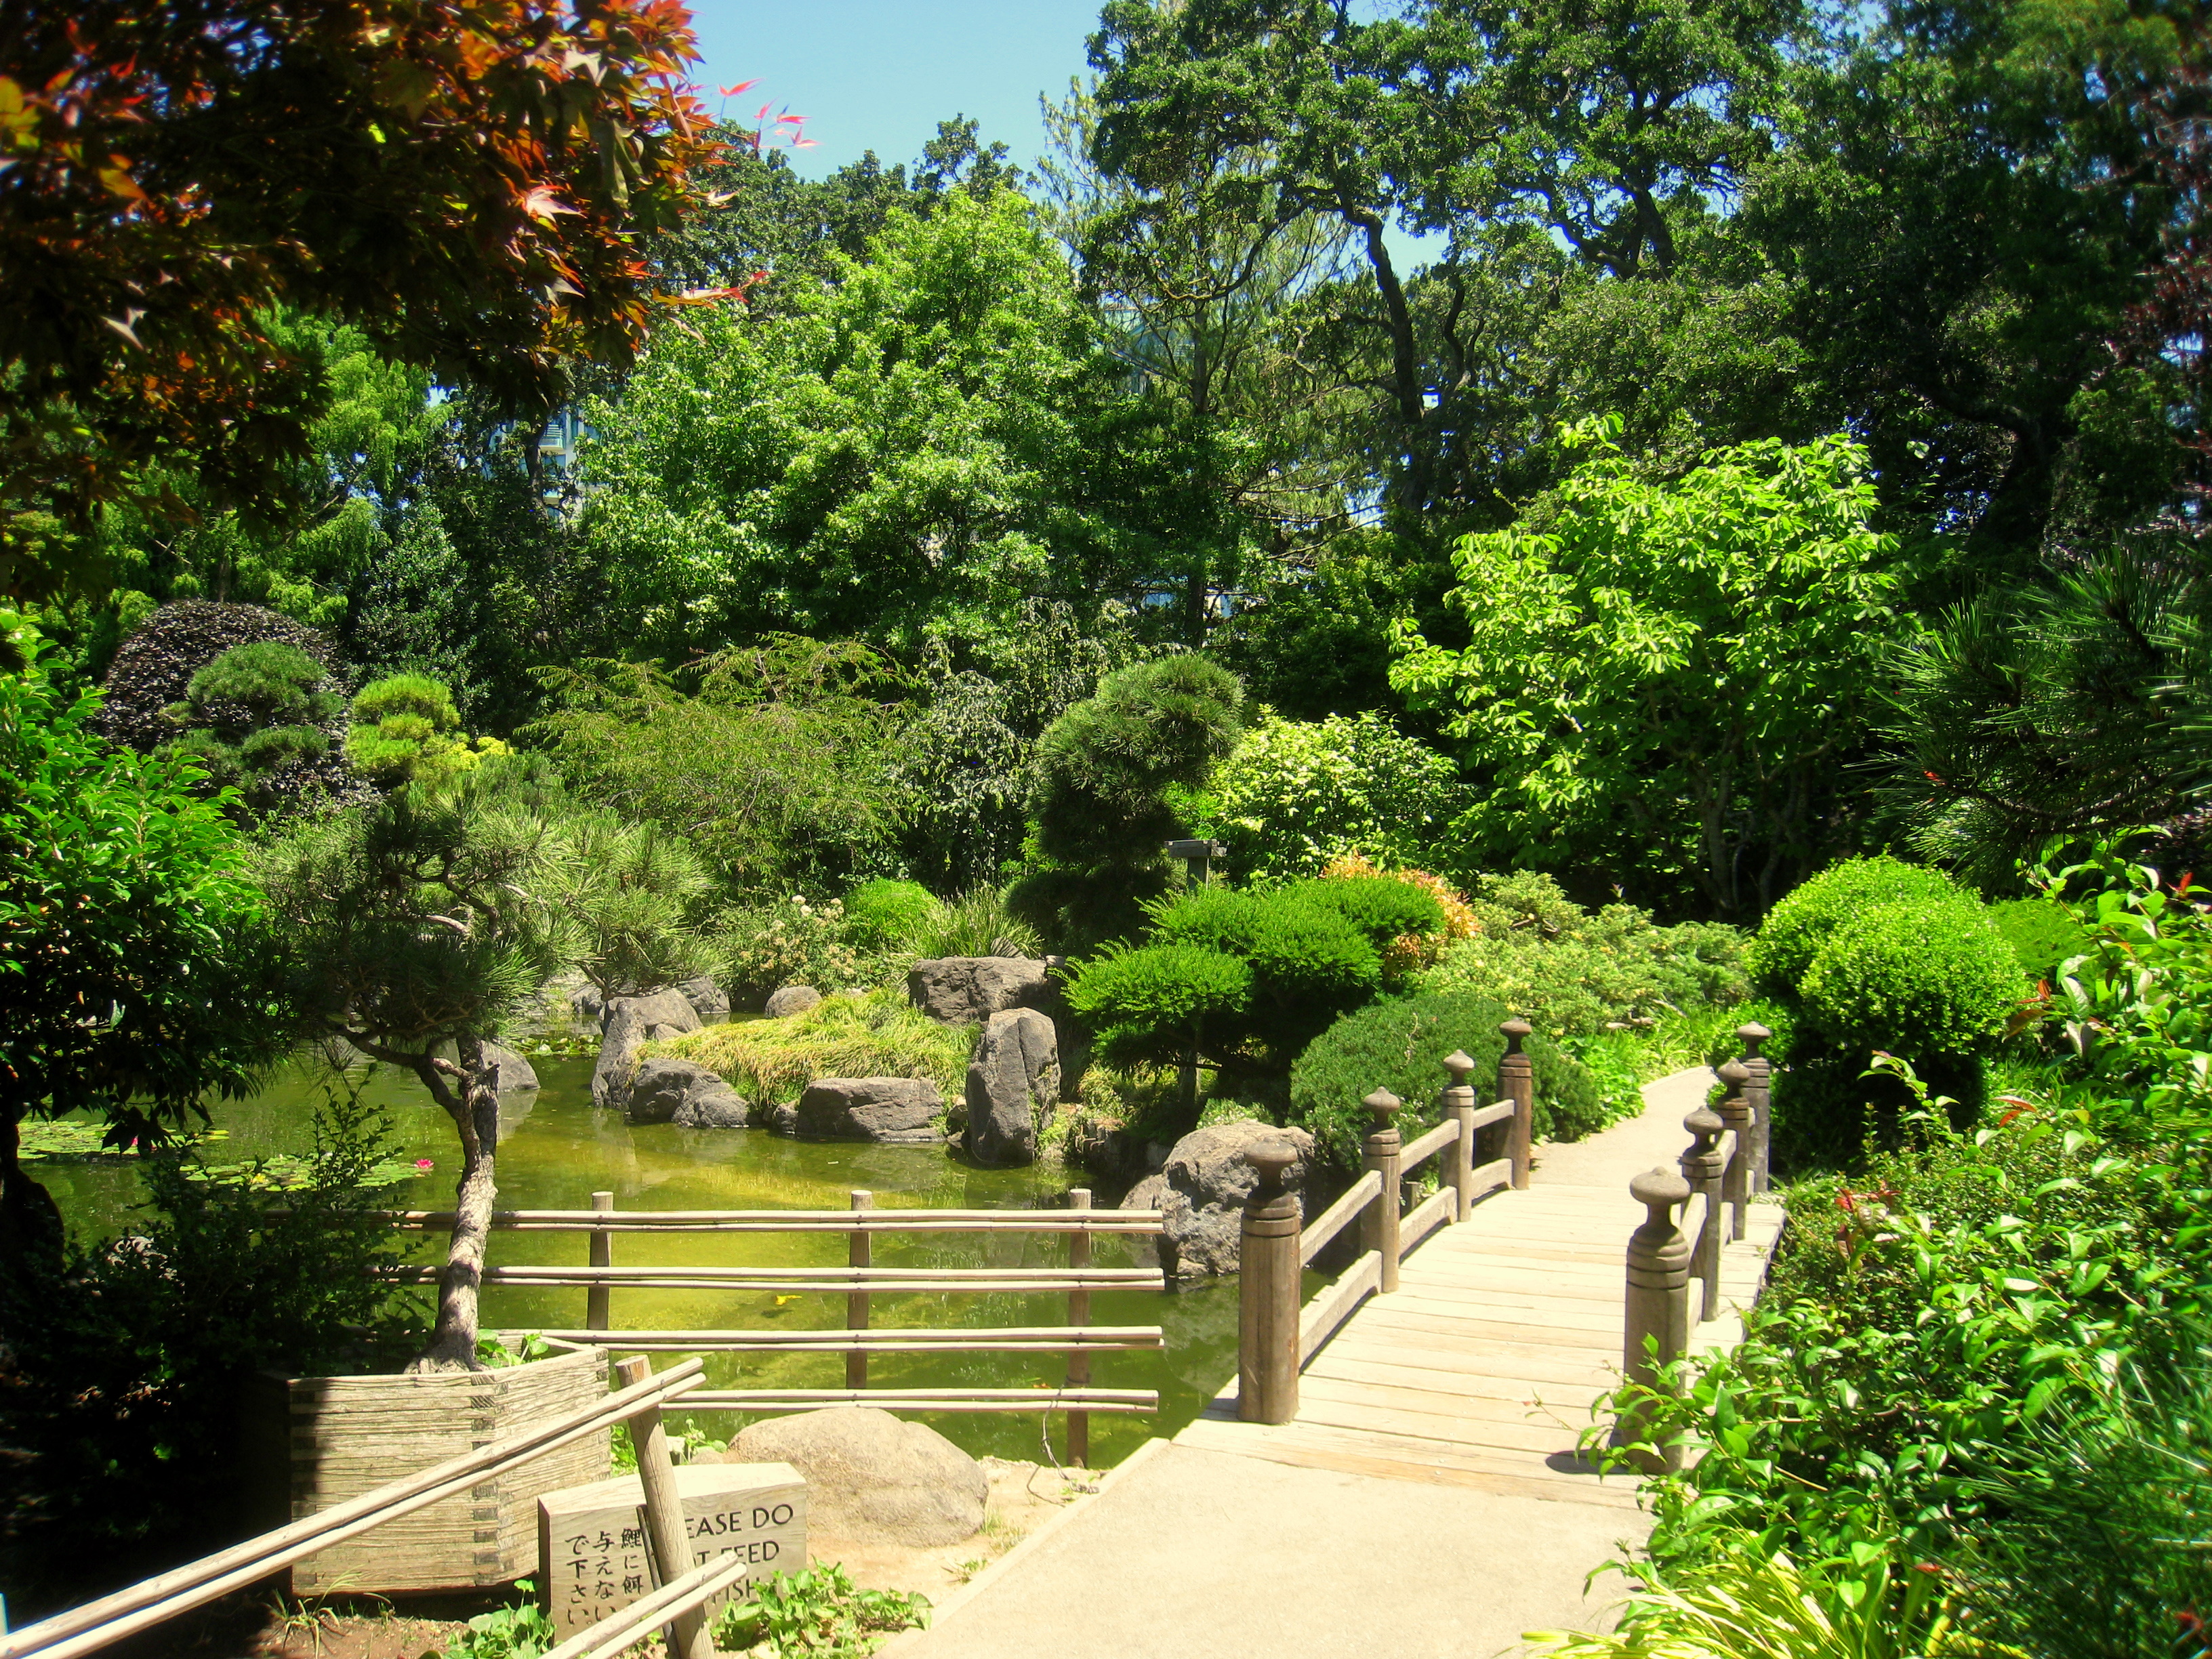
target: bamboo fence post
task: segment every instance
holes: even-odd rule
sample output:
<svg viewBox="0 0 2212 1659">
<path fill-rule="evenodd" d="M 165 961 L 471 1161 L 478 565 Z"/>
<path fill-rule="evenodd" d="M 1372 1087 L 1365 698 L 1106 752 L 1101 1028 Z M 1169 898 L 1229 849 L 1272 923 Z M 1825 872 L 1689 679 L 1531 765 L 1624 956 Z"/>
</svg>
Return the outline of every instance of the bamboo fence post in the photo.
<svg viewBox="0 0 2212 1659">
<path fill-rule="evenodd" d="M 1738 1028 L 1737 1034 L 1747 1049 L 1741 1060 L 1748 1076 L 1743 1091 L 1753 1112 L 1753 1155 L 1750 1170 L 1750 1189 L 1756 1194 L 1771 1189 L 1771 1063 L 1759 1052 L 1760 1045 L 1772 1037 L 1771 1030 L 1753 1021 Z"/>
<path fill-rule="evenodd" d="M 1463 1051 L 1455 1051 L 1443 1062 L 1452 1079 L 1440 1098 L 1440 1115 L 1458 1123 L 1459 1134 L 1446 1155 L 1445 1177 L 1456 1190 L 1454 1220 L 1462 1224 L 1470 1218 L 1474 1199 L 1474 1134 L 1472 1120 L 1476 1108 L 1475 1096 L 1468 1080 L 1477 1063 Z"/>
<path fill-rule="evenodd" d="M 871 1305 L 869 1292 L 856 1290 L 848 1293 L 847 1329 L 859 1332 L 869 1328 Z M 864 1227 L 855 1225 L 848 1237 L 848 1265 L 858 1269 L 872 1266 L 872 1239 Z M 868 1387 L 868 1354 L 856 1351 L 845 1356 L 846 1387 L 854 1390 Z M 856 1213 L 874 1208 L 872 1190 L 854 1188 L 850 1194 L 851 1209 Z"/>
<path fill-rule="evenodd" d="M 1371 1115 L 1373 1126 L 1364 1142 L 1364 1168 L 1379 1174 L 1379 1192 L 1362 1212 L 1363 1249 L 1380 1253 L 1380 1292 L 1389 1293 L 1399 1289 L 1401 1197 L 1401 1159 L 1403 1138 L 1393 1125 L 1393 1115 L 1401 1108 L 1402 1102 L 1389 1091 L 1378 1089 L 1362 1102 Z"/>
<path fill-rule="evenodd" d="M 1720 1116 L 1702 1105 L 1684 1117 L 1683 1126 L 1694 1138 L 1680 1158 L 1680 1173 L 1693 1192 L 1705 1194 L 1705 1214 L 1696 1237 L 1692 1242 L 1692 1273 L 1702 1285 L 1697 1321 L 1701 1323 L 1716 1316 L 1719 1294 L 1720 1240 L 1723 1225 L 1723 1162 L 1717 1144 L 1724 1127 Z"/>
<path fill-rule="evenodd" d="M 1066 1443 L 1069 1465 L 1078 1468 L 1089 1468 L 1091 1416 L 1087 1411 L 1070 1410 L 1066 1414 Z M 1091 1293 L 1087 1286 L 1069 1289 L 1067 1316 L 1069 1325 L 1079 1330 L 1087 1328 L 1091 1319 Z M 1066 1382 L 1071 1388 L 1088 1385 L 1091 1380 L 1091 1356 L 1087 1351 L 1071 1351 L 1066 1357 Z M 1069 1234 L 1069 1264 L 1072 1268 L 1085 1268 L 1091 1265 L 1091 1237 L 1086 1231 Z M 1076 1188 L 1068 1194 L 1068 1207 L 1073 1211 L 1089 1211 L 1092 1206 L 1091 1189 Z"/>
<path fill-rule="evenodd" d="M 1267 1137 L 1249 1145 L 1243 1154 L 1258 1177 L 1243 1211 L 1241 1228 L 1238 1416 L 1243 1421 L 1272 1424 L 1289 1423 L 1297 1413 L 1300 1351 L 1301 1206 L 1285 1184 L 1285 1174 L 1299 1155 L 1287 1137 Z"/>
<path fill-rule="evenodd" d="M 1749 1072 L 1740 1061 L 1730 1060 L 1717 1069 L 1724 1087 L 1724 1097 L 1717 1110 L 1725 1127 L 1735 1132 L 1735 1148 L 1724 1167 L 1723 1195 L 1728 1207 L 1730 1227 L 1726 1236 L 1732 1242 L 1746 1237 L 1753 1113 L 1744 1091 Z"/>
<path fill-rule="evenodd" d="M 1498 1029 L 1506 1040 L 1507 1048 L 1498 1065 L 1498 1082 L 1503 1093 L 1514 1102 L 1515 1110 L 1509 1127 L 1508 1153 L 1511 1162 L 1511 1186 L 1516 1190 L 1528 1188 L 1532 1163 L 1534 1090 L 1532 1061 L 1522 1046 L 1533 1030 L 1526 1021 L 1516 1017 L 1501 1024 Z"/>
<path fill-rule="evenodd" d="M 1632 1448 L 1647 1437 L 1664 1369 L 1687 1352 L 1690 1327 L 1687 1295 L 1692 1249 L 1675 1224 L 1673 1210 L 1692 1196 L 1689 1182 L 1657 1169 L 1632 1179 L 1631 1194 L 1647 1207 L 1647 1218 L 1632 1233 L 1627 1248 L 1623 1370 L 1628 1386 L 1611 1438 L 1615 1448 Z M 1630 1452 L 1632 1460 L 1650 1474 L 1680 1468 L 1683 1456 L 1679 1439 L 1654 1452 Z"/>
<path fill-rule="evenodd" d="M 610 1286 L 603 1283 L 587 1288 L 586 1328 L 594 1330 L 611 1329 Z M 612 1267 L 612 1234 L 604 1225 L 593 1229 L 589 1240 L 589 1264 L 597 1269 Z M 592 1193 L 592 1211 L 603 1214 L 613 1212 L 616 1195 L 611 1191 Z"/>
<path fill-rule="evenodd" d="M 665 1585 L 689 1571 L 692 1565 L 680 1493 L 677 1486 L 666 1431 L 657 1404 L 647 1404 L 629 1418 L 627 1425 L 637 1458 L 649 1542 L 658 1584 Z M 666 1649 L 673 1659 L 714 1659 L 714 1647 L 704 1611 L 696 1608 L 675 1616 L 665 1629 Z M 651 1375 L 650 1359 L 639 1356 L 618 1361 L 616 1372 L 623 1387 L 646 1381 Z"/>
</svg>

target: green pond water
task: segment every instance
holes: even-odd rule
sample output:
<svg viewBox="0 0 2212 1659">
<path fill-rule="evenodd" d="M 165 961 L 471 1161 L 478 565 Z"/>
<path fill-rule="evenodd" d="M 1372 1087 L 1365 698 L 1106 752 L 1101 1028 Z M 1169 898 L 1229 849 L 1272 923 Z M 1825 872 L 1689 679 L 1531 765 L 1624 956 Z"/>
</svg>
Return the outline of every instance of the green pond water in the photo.
<svg viewBox="0 0 2212 1659">
<path fill-rule="evenodd" d="M 853 1188 L 871 1189 L 879 1208 L 1052 1208 L 1086 1177 L 1054 1164 L 1009 1170 L 971 1167 L 943 1147 L 801 1142 L 757 1130 L 697 1131 L 630 1123 L 591 1103 L 589 1057 L 532 1057 L 543 1087 L 504 1097 L 498 1164 L 499 1208 L 589 1209 L 593 1190 L 612 1190 L 621 1210 L 847 1208 Z M 1166 1351 L 1093 1354 L 1092 1386 L 1158 1391 L 1158 1415 L 1093 1416 L 1092 1463 L 1108 1467 L 1154 1434 L 1171 1433 L 1192 1419 L 1236 1370 L 1237 1292 L 1233 1280 L 1176 1291 L 1094 1290 L 1093 1324 L 1163 1326 Z M 611 1323 L 625 1328 L 842 1328 L 842 1292 L 799 1294 L 615 1288 Z M 613 1236 L 617 1266 L 842 1266 L 844 1235 L 617 1235 Z M 432 1169 L 387 1190 L 394 1208 L 450 1208 L 459 1155 L 451 1124 L 413 1079 L 380 1073 L 364 1097 L 390 1110 L 404 1160 L 430 1159 Z M 305 1073 L 279 1081 L 257 1097 L 213 1108 L 221 1138 L 204 1149 L 211 1163 L 307 1151 L 316 1084 Z M 131 1159 L 47 1158 L 27 1167 L 55 1196 L 76 1233 L 106 1237 L 128 1229 L 141 1192 Z M 872 1386 L 1015 1388 L 1059 1383 L 1066 1374 L 1059 1354 L 872 1355 Z M 876 1236 L 874 1263 L 902 1268 L 1066 1265 L 1066 1237 L 1019 1234 Z M 1065 1295 L 976 1294 L 916 1296 L 874 1293 L 874 1326 L 995 1327 L 1065 1323 Z M 834 1354 L 707 1355 L 708 1387 L 842 1388 L 843 1356 Z M 483 1296 L 485 1328 L 574 1328 L 586 1324 L 585 1289 L 490 1286 Z M 975 1455 L 1039 1459 L 1039 1414 L 940 1413 L 921 1418 Z M 495 1231 L 490 1244 L 491 1265 L 585 1263 L 586 1235 Z M 1100 1236 L 1093 1260 L 1100 1267 L 1151 1266 L 1150 1241 Z M 750 1418 L 720 1412 L 696 1414 L 700 1431 L 726 1439 Z M 1054 1455 L 1065 1456 L 1064 1418 L 1048 1416 Z M 425 1241 L 422 1260 L 442 1261 L 442 1235 Z"/>
</svg>

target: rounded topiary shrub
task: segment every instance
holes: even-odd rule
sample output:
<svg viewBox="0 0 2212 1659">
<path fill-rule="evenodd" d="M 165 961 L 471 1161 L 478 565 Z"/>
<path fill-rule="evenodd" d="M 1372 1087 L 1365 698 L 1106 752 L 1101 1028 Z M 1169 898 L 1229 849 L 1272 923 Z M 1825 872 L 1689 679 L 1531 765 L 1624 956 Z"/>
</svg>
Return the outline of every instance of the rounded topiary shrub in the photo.
<svg viewBox="0 0 2212 1659">
<path fill-rule="evenodd" d="M 858 886 L 844 901 L 844 915 L 855 943 L 864 949 L 885 949 L 907 943 L 939 911 L 939 901 L 918 883 L 879 878 Z"/>
<path fill-rule="evenodd" d="M 335 670 L 338 661 L 332 646 L 313 629 L 277 612 L 258 606 L 186 599 L 160 607 L 118 647 L 103 683 L 102 727 L 112 740 L 149 753 L 179 735 L 180 727 L 167 711 L 187 700 L 195 675 L 237 647 L 274 641 L 293 646 L 327 670 Z"/>
<path fill-rule="evenodd" d="M 1371 998 L 1381 985 L 1381 956 L 1366 935 L 1336 910 L 1311 904 L 1293 890 L 1277 890 L 1255 895 L 1205 886 L 1154 908 L 1156 942 L 1201 946 L 1238 957 L 1249 964 L 1254 988 L 1245 1012 L 1250 1041 L 1279 1052 L 1277 1066 L 1285 1065 L 1334 1019 Z"/>
<path fill-rule="evenodd" d="M 1972 900 L 1972 896 L 1942 872 L 1882 856 L 1844 860 L 1817 874 L 1784 897 L 1767 915 L 1749 954 L 1748 966 L 1756 988 L 1766 995 L 1794 995 L 1825 941 L 1841 926 L 1876 906 L 1916 902 L 1929 905 Z"/>
<path fill-rule="evenodd" d="M 1798 985 L 1799 1001 L 1820 1035 L 1838 1048 L 1897 1052 L 1916 1061 L 1980 1053 L 2001 1035 L 2021 1001 L 2025 984 L 2018 959 L 1979 903 L 1954 900 L 1946 902 L 1909 902 L 1877 905 L 1842 923 L 1826 938 Z"/>
<path fill-rule="evenodd" d="M 1316 879 L 1297 883 L 1287 890 L 1297 900 L 1331 910 L 1350 922 L 1379 948 L 1402 936 L 1433 934 L 1445 927 L 1444 906 L 1429 890 L 1391 876 L 1377 875 Z"/>
<path fill-rule="evenodd" d="M 1180 1060 L 1194 1036 L 1202 1036 L 1210 1021 L 1236 1021 L 1252 996 L 1253 970 L 1240 957 L 1199 944 L 1156 943 L 1129 951 L 1109 948 L 1070 969 L 1065 992 L 1070 1009 L 1097 1034 L 1097 1051 L 1111 1063 L 1123 1066 L 1170 1064 Z"/>
<path fill-rule="evenodd" d="M 1385 1087 L 1406 1103 L 1395 1122 L 1409 1140 L 1438 1121 L 1438 1096 L 1449 1079 L 1443 1061 L 1457 1048 L 1478 1062 L 1470 1079 L 1480 1103 L 1498 1098 L 1497 1069 L 1505 1045 L 1498 1028 L 1510 1015 L 1502 1003 L 1466 993 L 1437 993 L 1382 1001 L 1338 1020 L 1304 1049 L 1291 1070 L 1286 1121 L 1315 1134 L 1319 1158 L 1342 1171 L 1357 1170 L 1370 1118 L 1361 1103 L 1374 1089 Z M 1528 1041 L 1534 1081 L 1534 1129 L 1538 1139 L 1577 1139 L 1604 1126 L 1605 1110 L 1599 1085 L 1583 1065 L 1543 1037 Z M 1484 1146 L 1478 1158 L 1499 1156 L 1499 1147 Z"/>
</svg>

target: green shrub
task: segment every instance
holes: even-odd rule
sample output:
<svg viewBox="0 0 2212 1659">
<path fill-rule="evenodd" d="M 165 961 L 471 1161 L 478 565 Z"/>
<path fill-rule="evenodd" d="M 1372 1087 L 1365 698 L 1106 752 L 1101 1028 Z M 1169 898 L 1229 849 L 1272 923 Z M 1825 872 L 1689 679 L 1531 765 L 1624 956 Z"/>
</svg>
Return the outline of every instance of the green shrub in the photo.
<svg viewBox="0 0 2212 1659">
<path fill-rule="evenodd" d="M 2014 954 L 2026 977 L 2032 981 L 2051 978 L 2061 963 L 2091 948 L 2089 938 L 2068 910 L 2047 898 L 2032 897 L 2003 902 L 1989 907 L 1988 915 Z"/>
<path fill-rule="evenodd" d="M 846 896 L 843 905 L 848 933 L 854 944 L 862 950 L 880 950 L 904 945 L 939 911 L 939 901 L 916 882 L 878 878 L 864 884 Z"/>
<path fill-rule="evenodd" d="M 1315 905 L 1294 890 L 1279 890 L 1254 894 L 1205 886 L 1152 908 L 1157 940 L 1165 943 L 1200 945 L 1246 961 L 1254 978 L 1240 1027 L 1215 1032 L 1216 1041 L 1236 1050 L 1244 1069 L 1284 1073 L 1297 1054 L 1336 1018 L 1372 997 L 1381 982 L 1381 955 L 1360 932 L 1335 910 Z"/>
<path fill-rule="evenodd" d="M 2023 982 L 2017 958 L 1979 904 L 1971 901 L 1930 903 L 1924 901 L 1881 904 L 1843 921 L 1828 933 L 1796 988 L 1806 1013 L 1825 1038 L 1839 1048 L 1869 1048 L 1899 1053 L 1918 1062 L 1938 1056 L 1965 1056 L 1985 1050 L 2022 1003 Z"/>
<path fill-rule="evenodd" d="M 1875 906 L 1911 902 L 1937 905 L 1972 897 L 1942 871 L 1879 856 L 1842 860 L 1813 877 L 1775 904 L 1760 927 L 1748 967 L 1759 990 L 1769 995 L 1791 996 L 1809 969 L 1824 941 L 1843 924 Z"/>
<path fill-rule="evenodd" d="M 1073 968 L 1066 994 L 1071 1010 L 1097 1030 L 1100 1054 L 1116 1066 L 1174 1063 L 1182 1058 L 1194 1039 L 1203 1044 L 1209 1028 L 1216 1021 L 1237 1019 L 1251 998 L 1253 971 L 1242 958 L 1200 944 L 1160 943 L 1130 950 L 1109 949 Z"/>
<path fill-rule="evenodd" d="M 757 1010 L 770 993 L 787 984 L 805 984 L 826 994 L 860 983 L 862 970 L 859 957 L 847 943 L 843 907 L 835 901 L 817 906 L 795 895 L 768 904 L 738 908 L 721 913 L 712 927 L 712 955 L 725 966 L 724 988 L 736 1007 Z"/>
<path fill-rule="evenodd" d="M 1387 1088 L 1406 1103 L 1396 1121 L 1408 1139 L 1438 1121 L 1437 1096 L 1449 1080 L 1443 1061 L 1459 1048 L 1478 1062 L 1470 1080 L 1482 1104 L 1498 1097 L 1497 1069 L 1505 1045 L 1498 1028 L 1510 1012 L 1494 1000 L 1464 993 L 1439 993 L 1382 1001 L 1336 1021 L 1300 1054 L 1291 1070 L 1286 1121 L 1314 1133 L 1320 1156 L 1340 1170 L 1356 1170 L 1370 1118 L 1359 1103 L 1376 1088 Z M 1587 1069 L 1545 1037 L 1534 1036 L 1527 1042 L 1534 1078 L 1534 1131 L 1540 1139 L 1576 1139 L 1602 1127 L 1607 1117 L 1599 1088 Z M 1482 1155 L 1498 1156 L 1503 1146 Z"/>
<path fill-rule="evenodd" d="M 691 1060 L 721 1076 L 754 1107 L 794 1101 L 809 1083 L 823 1077 L 903 1077 L 931 1079 L 951 1103 L 961 1098 L 975 1038 L 975 1027 L 943 1025 L 910 1006 L 902 991 L 878 990 L 864 996 L 828 996 L 814 1008 L 785 1018 L 722 1024 L 645 1045 L 642 1054 Z"/>
<path fill-rule="evenodd" d="M 1231 755 L 1214 767 L 1207 788 L 1207 810 L 1194 831 L 1219 836 L 1228 847 L 1227 866 L 1239 875 L 1310 876 L 1333 857 L 1362 853 L 1389 865 L 1419 864 L 1431 854 L 1464 802 L 1456 765 L 1449 757 L 1399 732 L 1381 714 L 1334 714 L 1310 722 L 1285 720 L 1264 709 Z"/>
<path fill-rule="evenodd" d="M 355 696 L 349 712 L 354 723 L 345 734 L 344 752 L 348 763 L 359 773 L 383 788 L 392 789 L 411 782 L 434 787 L 448 783 L 488 756 L 506 753 L 506 745 L 493 738 L 471 738 L 459 730 L 459 718 L 451 690 L 439 680 L 417 673 L 398 673 L 373 682 Z"/>
<path fill-rule="evenodd" d="M 1424 990 L 1472 992 L 1505 1003 L 1541 1032 L 1556 1036 L 1591 1036 L 1615 1025 L 1645 1025 L 1675 1015 L 1735 1003 L 1748 990 L 1742 963 L 1748 940 L 1742 932 L 1722 924 L 1694 923 L 1661 927 L 1645 912 L 1626 904 L 1609 904 L 1592 915 L 1568 900 L 1549 877 L 1530 872 L 1480 878 L 1469 902 L 1480 932 L 1453 943 L 1418 981 Z"/>
<path fill-rule="evenodd" d="M 1418 886 L 1391 876 L 1377 876 L 1307 880 L 1296 884 L 1287 890 L 1298 900 L 1335 912 L 1358 929 L 1379 950 L 1401 936 L 1433 933 L 1445 926 L 1445 909 L 1434 896 Z"/>
</svg>

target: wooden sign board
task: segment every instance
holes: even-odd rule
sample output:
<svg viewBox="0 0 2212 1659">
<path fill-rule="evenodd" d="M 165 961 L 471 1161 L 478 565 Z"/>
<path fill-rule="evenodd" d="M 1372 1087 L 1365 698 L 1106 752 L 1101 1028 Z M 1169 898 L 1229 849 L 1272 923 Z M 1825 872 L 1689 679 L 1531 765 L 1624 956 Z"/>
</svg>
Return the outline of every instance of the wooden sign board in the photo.
<svg viewBox="0 0 2212 1659">
<path fill-rule="evenodd" d="M 635 1474 L 545 1495 L 538 1499 L 539 1601 L 564 1640 L 641 1598 L 656 1586 L 648 1556 L 641 1483 Z M 707 1606 L 709 1616 L 746 1584 L 779 1571 L 797 1573 L 806 1565 L 806 1488 L 797 1471 L 788 1463 L 768 1463 L 682 1465 L 674 1469 L 694 1558 L 669 1574 L 670 1577 L 732 1551 L 748 1562 L 746 1577 Z"/>
</svg>

